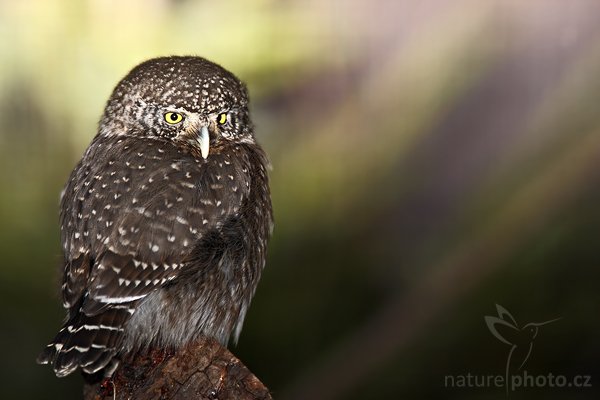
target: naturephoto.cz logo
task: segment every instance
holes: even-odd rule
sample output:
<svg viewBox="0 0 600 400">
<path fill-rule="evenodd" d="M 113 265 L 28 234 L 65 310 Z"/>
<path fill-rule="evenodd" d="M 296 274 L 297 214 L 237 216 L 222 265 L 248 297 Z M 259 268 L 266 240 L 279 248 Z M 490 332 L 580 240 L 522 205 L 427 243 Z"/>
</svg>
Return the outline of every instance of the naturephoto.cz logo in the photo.
<svg viewBox="0 0 600 400">
<path fill-rule="evenodd" d="M 445 375 L 444 380 L 444 386 L 454 388 L 505 388 L 507 395 L 512 391 L 522 388 L 591 388 L 591 375 L 577 375 L 570 377 L 563 375 L 556 375 L 551 373 L 534 375 L 530 374 L 523 368 L 532 355 L 535 340 L 541 328 L 561 319 L 556 318 L 540 322 L 535 322 L 519 325 L 513 316 L 503 307 L 496 304 L 497 316 L 485 316 L 484 320 L 492 335 L 509 346 L 503 375 L 478 375 L 470 373 L 458 375 Z"/>
</svg>

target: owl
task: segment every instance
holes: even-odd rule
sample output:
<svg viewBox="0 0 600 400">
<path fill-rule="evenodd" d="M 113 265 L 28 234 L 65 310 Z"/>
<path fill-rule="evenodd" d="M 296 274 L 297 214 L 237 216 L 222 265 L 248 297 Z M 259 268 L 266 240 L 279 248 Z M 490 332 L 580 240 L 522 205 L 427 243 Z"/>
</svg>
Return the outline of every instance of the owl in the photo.
<svg viewBox="0 0 600 400">
<path fill-rule="evenodd" d="M 204 336 L 215 338 L 224 345 L 238 339 L 245 316 L 265 265 L 267 243 L 272 232 L 273 220 L 267 172 L 268 159 L 255 138 L 248 108 L 249 100 L 245 84 L 221 66 L 199 57 L 173 57 L 150 59 L 137 66 L 117 84 L 107 104 L 96 135 L 73 171 L 61 196 L 60 223 L 64 268 L 62 283 L 62 299 L 67 315 L 62 328 L 37 359 L 40 364 L 51 364 L 57 376 L 66 376 L 79 368 L 86 374 L 103 373 L 109 376 L 124 356 L 149 349 L 175 349 Z"/>
</svg>

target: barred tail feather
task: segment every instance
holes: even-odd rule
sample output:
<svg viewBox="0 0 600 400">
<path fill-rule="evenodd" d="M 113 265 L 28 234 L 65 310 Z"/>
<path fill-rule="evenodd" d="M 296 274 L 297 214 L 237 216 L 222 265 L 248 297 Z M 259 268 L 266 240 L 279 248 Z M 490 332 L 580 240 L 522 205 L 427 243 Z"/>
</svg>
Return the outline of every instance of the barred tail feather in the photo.
<svg viewBox="0 0 600 400">
<path fill-rule="evenodd" d="M 52 364 L 57 377 L 67 376 L 78 368 L 82 368 L 85 373 L 93 374 L 107 367 L 117 353 L 123 338 L 123 327 L 131 315 L 129 307 L 123 307 L 112 308 L 94 316 L 88 316 L 82 313 L 78 313 L 63 326 L 54 339 L 42 352 L 38 357 L 37 362 L 41 364 Z"/>
</svg>

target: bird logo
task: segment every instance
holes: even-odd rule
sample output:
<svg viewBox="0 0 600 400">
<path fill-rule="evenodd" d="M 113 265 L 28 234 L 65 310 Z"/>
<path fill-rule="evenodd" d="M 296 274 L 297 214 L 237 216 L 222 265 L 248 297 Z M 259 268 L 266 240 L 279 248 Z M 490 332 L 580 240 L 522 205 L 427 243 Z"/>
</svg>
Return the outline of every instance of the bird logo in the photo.
<svg viewBox="0 0 600 400">
<path fill-rule="evenodd" d="M 499 316 L 485 316 L 484 319 L 490 331 L 497 339 L 511 347 L 507 357 L 505 372 L 505 384 L 508 395 L 508 377 L 511 372 L 515 372 L 521 370 L 531 355 L 534 340 L 537 336 L 540 327 L 556 321 L 561 318 L 558 318 L 538 323 L 529 323 L 519 327 L 515 319 L 508 310 L 500 305 L 496 304 L 496 309 Z"/>
</svg>

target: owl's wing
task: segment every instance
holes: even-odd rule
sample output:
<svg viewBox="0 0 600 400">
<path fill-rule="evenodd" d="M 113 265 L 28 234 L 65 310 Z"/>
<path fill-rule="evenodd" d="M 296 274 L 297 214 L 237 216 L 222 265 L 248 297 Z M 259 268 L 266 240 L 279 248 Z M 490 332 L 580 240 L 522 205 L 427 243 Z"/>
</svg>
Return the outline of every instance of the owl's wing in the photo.
<svg viewBox="0 0 600 400">
<path fill-rule="evenodd" d="M 69 309 L 73 308 L 81 298 L 86 289 L 86 285 L 89 277 L 92 265 L 90 260 L 89 253 L 76 254 L 73 258 L 65 260 L 62 288 L 63 304 L 64 308 Z"/>
<path fill-rule="evenodd" d="M 86 297 L 82 304 L 81 311 L 90 316 L 95 315 L 114 305 L 134 302 L 141 299 L 154 290 L 177 276 L 178 270 L 182 264 L 168 261 L 161 262 L 151 261 L 142 261 L 131 255 L 123 255 L 106 250 L 101 256 L 96 264 Z"/>
<path fill-rule="evenodd" d="M 147 146 L 142 156 L 135 154 L 135 162 L 128 162 L 124 165 L 130 189 L 118 197 L 120 202 L 114 203 L 108 208 L 104 204 L 99 218 L 106 236 L 101 235 L 96 258 L 89 279 L 87 296 L 81 309 L 87 316 L 101 312 L 112 305 L 136 301 L 177 277 L 192 251 L 207 233 L 220 228 L 224 222 L 239 210 L 248 192 L 248 186 L 243 180 L 246 175 L 239 161 L 229 161 L 229 157 L 214 154 L 208 163 L 201 163 L 190 157 L 183 157 L 176 149 Z M 106 194 L 114 200 L 115 194 L 123 193 L 122 182 Z M 169 164 L 158 160 L 159 156 L 168 158 Z M 115 160 L 111 167 L 115 168 L 119 161 Z M 91 208 L 99 209 L 100 205 Z"/>
</svg>

